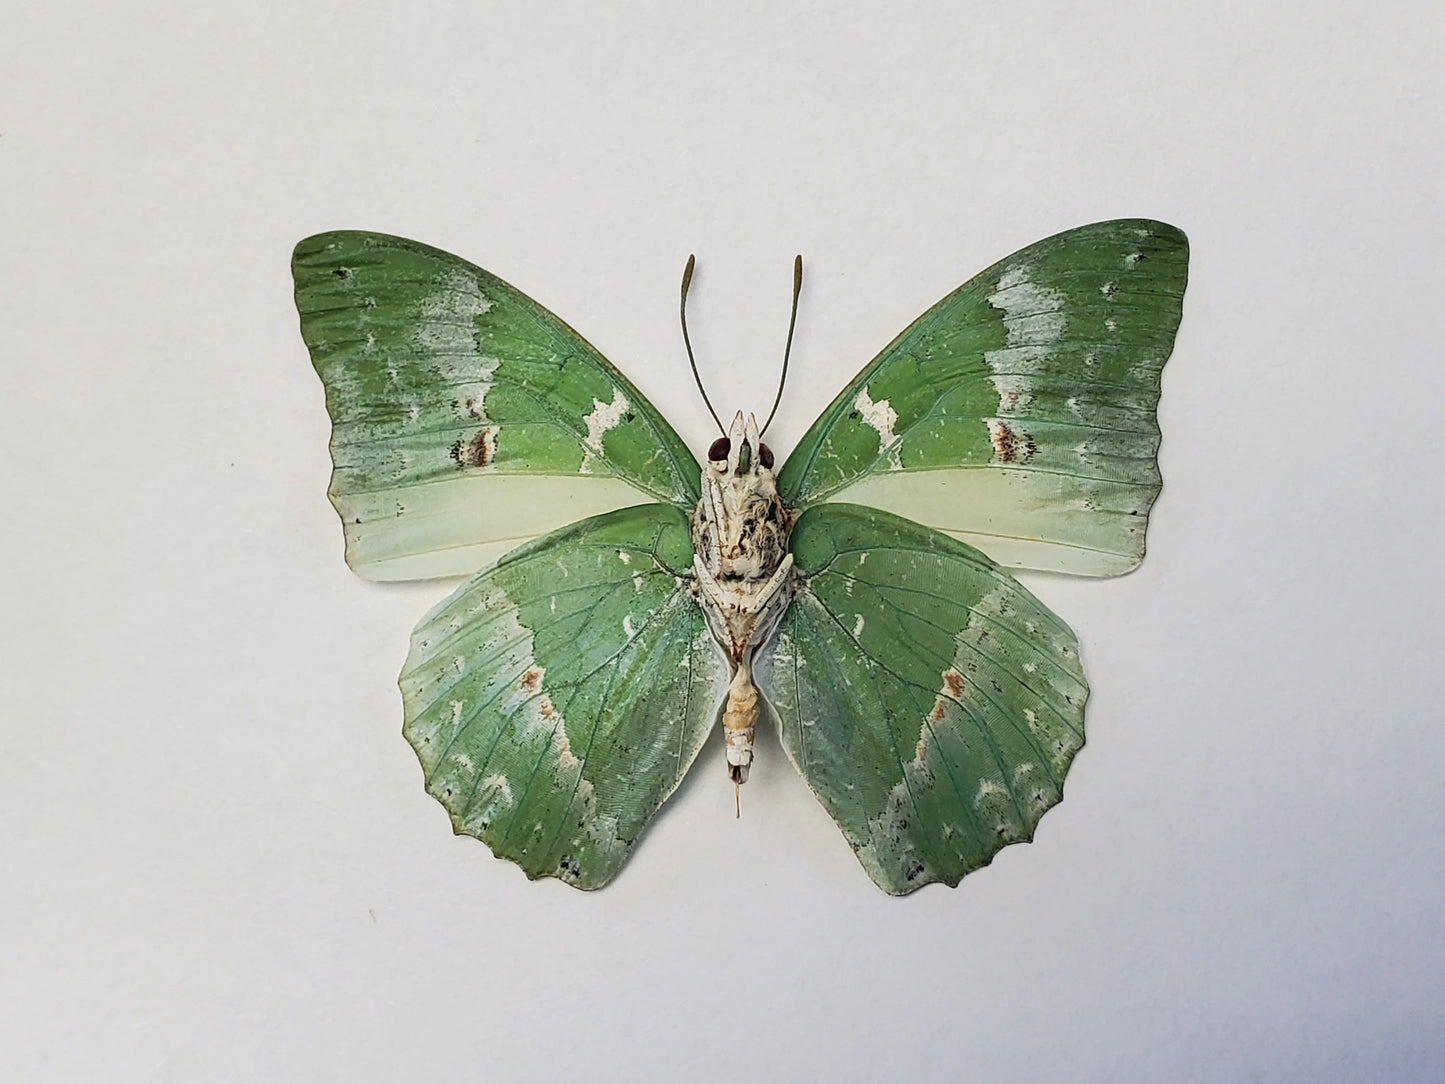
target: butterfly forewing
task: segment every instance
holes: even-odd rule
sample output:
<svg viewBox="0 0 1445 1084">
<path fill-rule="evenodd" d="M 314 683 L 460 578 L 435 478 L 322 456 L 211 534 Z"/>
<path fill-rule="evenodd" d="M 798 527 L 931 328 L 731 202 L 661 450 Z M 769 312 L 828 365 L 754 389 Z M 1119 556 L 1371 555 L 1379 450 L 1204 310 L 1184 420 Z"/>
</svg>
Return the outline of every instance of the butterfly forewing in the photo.
<svg viewBox="0 0 1445 1084">
<path fill-rule="evenodd" d="M 795 527 L 791 542 L 801 586 L 760 672 L 788 756 L 843 831 L 869 875 L 888 892 L 902 895 L 935 880 L 953 885 L 1009 843 L 1031 838 L 1041 814 L 1060 799 L 1065 772 L 1082 742 L 1086 687 L 1073 632 L 1010 576 L 973 547 L 875 508 L 829 503 L 805 511 Z"/>
<path fill-rule="evenodd" d="M 968 540 L 1008 566 L 1097 575 L 1127 572 L 1143 558 L 1148 512 L 1159 490 L 1157 408 L 1161 370 L 1172 349 L 1186 283 L 1188 248 L 1184 234 L 1165 223 L 1136 219 L 1096 223 L 1040 241 L 993 266 L 946 297 L 911 325 L 851 382 L 805 435 L 780 474 L 780 491 L 798 508 L 829 499 L 854 501 L 896 512 Z"/>
<path fill-rule="evenodd" d="M 462 586 L 418 624 L 400 681 L 405 707 L 405 733 L 422 763 L 429 791 L 447 809 L 456 831 L 482 838 L 497 855 L 517 862 L 530 877 L 557 876 L 581 888 L 599 888 L 613 876 L 652 814 L 675 789 L 713 726 L 728 674 L 684 581 L 693 556 L 686 515 L 670 504 L 633 507 L 584 521 L 520 548 Z"/>
<path fill-rule="evenodd" d="M 578 519 L 650 498 L 691 505 L 698 495 L 698 466 L 681 439 L 633 385 L 572 329 L 530 298 L 479 267 L 417 242 L 367 232 L 334 232 L 305 239 L 294 250 L 293 271 L 304 338 L 323 383 L 333 424 L 331 497 L 345 526 L 347 563 L 370 579 L 401 579 L 470 574 L 513 545 Z"/>
</svg>

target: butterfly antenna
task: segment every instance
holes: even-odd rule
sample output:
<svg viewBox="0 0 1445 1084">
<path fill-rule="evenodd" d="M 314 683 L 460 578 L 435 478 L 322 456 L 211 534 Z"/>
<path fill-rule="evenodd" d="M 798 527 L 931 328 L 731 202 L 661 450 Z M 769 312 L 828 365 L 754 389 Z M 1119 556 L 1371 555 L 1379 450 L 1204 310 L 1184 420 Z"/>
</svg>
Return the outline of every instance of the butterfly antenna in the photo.
<svg viewBox="0 0 1445 1084">
<path fill-rule="evenodd" d="M 720 431 L 726 437 L 727 431 L 722 424 L 707 395 L 700 377 L 691 345 L 687 327 L 686 314 L 686 302 L 695 265 L 695 256 L 690 254 L 682 276 L 680 306 L 680 322 L 691 369 L 697 387 L 703 400 Z"/>
<path fill-rule="evenodd" d="M 735 787 L 735 818 L 740 820 L 740 784 L 734 779 Z"/>
<path fill-rule="evenodd" d="M 760 432 L 760 436 L 765 433 L 776 413 L 783 394 L 796 321 L 803 269 L 802 256 L 795 256 L 793 290 L 790 320 L 785 351 L 778 389 L 773 406 Z"/>
</svg>

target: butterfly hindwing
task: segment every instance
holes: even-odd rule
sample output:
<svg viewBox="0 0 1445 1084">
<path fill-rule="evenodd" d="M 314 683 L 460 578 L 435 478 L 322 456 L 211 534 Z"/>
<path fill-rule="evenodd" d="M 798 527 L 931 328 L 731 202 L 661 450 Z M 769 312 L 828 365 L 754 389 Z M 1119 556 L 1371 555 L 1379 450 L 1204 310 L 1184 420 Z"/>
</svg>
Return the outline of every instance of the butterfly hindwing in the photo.
<svg viewBox="0 0 1445 1084">
<path fill-rule="evenodd" d="M 557 876 L 581 888 L 599 888 L 615 873 L 650 817 L 677 786 L 713 726 L 728 676 L 726 665 L 706 632 L 700 610 L 688 590 L 692 551 L 687 515 L 673 505 L 651 503 L 586 520 L 517 549 L 458 589 L 418 624 L 400 681 L 405 707 L 405 733 L 422 763 L 429 791 L 447 810 L 457 832 L 477 836 L 532 877 Z"/>
<path fill-rule="evenodd" d="M 961 541 L 888 513 L 856 505 L 826 503 L 803 512 L 790 540 L 801 584 L 759 673 L 786 753 L 840 827 L 875 883 L 892 894 L 904 894 L 935 880 L 953 885 L 1009 843 L 1031 838 L 1041 814 L 1060 799 L 1065 772 L 1082 742 L 1086 687 L 1073 632 L 985 555 Z"/>
<path fill-rule="evenodd" d="M 292 262 L 303 335 L 326 390 L 334 470 L 329 493 L 345 527 L 347 563 L 373 580 L 470 574 L 516 543 L 587 516 L 652 498 L 690 506 L 698 496 L 698 466 L 684 443 L 632 384 L 572 329 L 536 302 L 481 268 L 420 243 L 378 234 L 346 231 L 316 235 L 298 244 Z"/>
<path fill-rule="evenodd" d="M 780 492 L 796 508 L 833 498 L 884 508 L 967 539 L 1007 566 L 1110 576 L 1130 570 L 1142 559 L 1148 512 L 1159 490 L 1157 406 L 1161 374 L 1179 323 L 1188 263 L 1188 242 L 1178 229 L 1157 221 L 1132 219 L 1096 223 L 1040 241 L 998 263 L 948 295 L 903 332 L 848 385 L 804 436 L 780 473 Z"/>
</svg>

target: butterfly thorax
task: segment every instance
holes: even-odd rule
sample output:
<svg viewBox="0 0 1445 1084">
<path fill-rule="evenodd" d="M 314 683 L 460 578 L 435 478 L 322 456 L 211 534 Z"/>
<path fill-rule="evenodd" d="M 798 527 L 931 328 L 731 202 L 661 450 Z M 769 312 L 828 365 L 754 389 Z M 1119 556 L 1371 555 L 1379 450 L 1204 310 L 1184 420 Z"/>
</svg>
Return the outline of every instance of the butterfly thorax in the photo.
<svg viewBox="0 0 1445 1084">
<path fill-rule="evenodd" d="M 778 494 L 770 452 L 762 445 L 755 419 L 737 413 L 728 436 L 713 443 L 702 476 L 702 496 L 693 514 L 692 527 L 697 597 L 712 635 L 727 657 L 733 670 L 723 713 L 728 771 L 736 783 L 746 782 L 761 700 L 751 673 L 754 655 L 773 635 L 793 596 L 793 560 L 787 546 L 794 516 Z"/>
</svg>

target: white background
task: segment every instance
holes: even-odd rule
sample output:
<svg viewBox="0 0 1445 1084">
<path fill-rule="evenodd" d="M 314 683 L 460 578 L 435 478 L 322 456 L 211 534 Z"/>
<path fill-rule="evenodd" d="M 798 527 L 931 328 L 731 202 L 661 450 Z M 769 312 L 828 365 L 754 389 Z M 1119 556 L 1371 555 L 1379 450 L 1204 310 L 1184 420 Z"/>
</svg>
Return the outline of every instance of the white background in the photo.
<svg viewBox="0 0 1445 1084">
<path fill-rule="evenodd" d="M 0 497 L 3 501 L 0 770 L 0 1079 L 22 1081 L 1000 1080 L 1429 1080 L 1445 1072 L 1445 830 L 1440 541 L 1442 183 L 1442 21 L 1433 3 L 761 4 L 225 3 L 28 4 L 5 0 L 0 48 Z M 326 490 L 328 421 L 291 304 L 290 247 L 320 229 L 357 227 L 410 235 L 484 264 L 553 308 L 621 366 L 698 448 L 712 436 L 686 371 L 675 321 L 677 275 L 695 250 L 694 338 L 720 410 L 767 408 L 783 340 L 793 253 L 809 261 L 791 385 L 773 440 L 785 452 L 834 391 L 926 305 L 997 258 L 1045 235 L 1100 218 L 1138 215 L 1177 223 L 1194 245 L 1184 320 L 1160 405 L 1164 483 L 1142 570 L 1118 581 L 1028 580 L 1079 633 L 1092 686 L 1088 744 L 1033 845 L 1014 847 L 961 885 L 891 900 L 876 889 L 768 735 L 737 822 L 716 742 L 610 888 L 592 895 L 524 876 L 449 828 L 401 735 L 396 676 L 412 625 L 447 585 L 369 586 L 347 571 Z"/>
</svg>

